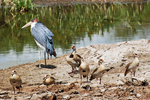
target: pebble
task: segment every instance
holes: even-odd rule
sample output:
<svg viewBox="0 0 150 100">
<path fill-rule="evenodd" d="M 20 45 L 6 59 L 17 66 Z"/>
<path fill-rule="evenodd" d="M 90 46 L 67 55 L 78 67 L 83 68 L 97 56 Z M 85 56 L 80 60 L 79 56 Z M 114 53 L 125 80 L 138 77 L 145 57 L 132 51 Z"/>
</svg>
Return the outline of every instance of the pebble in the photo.
<svg viewBox="0 0 150 100">
<path fill-rule="evenodd" d="M 105 92 L 106 89 L 101 89 L 101 92 Z"/>
<path fill-rule="evenodd" d="M 66 95 L 62 98 L 66 99 L 70 99 L 70 95 Z"/>
<path fill-rule="evenodd" d="M 136 96 L 136 97 L 140 98 L 138 97 L 141 97 L 141 94 L 137 93 Z"/>
</svg>

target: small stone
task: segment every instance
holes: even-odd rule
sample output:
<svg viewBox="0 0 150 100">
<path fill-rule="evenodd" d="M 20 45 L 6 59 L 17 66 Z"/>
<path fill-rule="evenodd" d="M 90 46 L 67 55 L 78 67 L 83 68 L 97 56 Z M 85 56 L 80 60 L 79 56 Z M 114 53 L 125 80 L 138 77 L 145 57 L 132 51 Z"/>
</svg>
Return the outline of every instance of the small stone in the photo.
<svg viewBox="0 0 150 100">
<path fill-rule="evenodd" d="M 91 90 L 91 89 L 90 85 L 86 85 L 86 86 L 81 87 L 85 89 L 89 91 Z"/>
<path fill-rule="evenodd" d="M 98 93 L 94 94 L 95 97 L 99 97 L 104 96 L 100 93 Z"/>
<path fill-rule="evenodd" d="M 57 98 L 55 94 L 53 95 L 48 97 L 48 100 L 57 100 Z"/>
<path fill-rule="evenodd" d="M 70 94 L 78 94 L 80 93 L 76 90 L 74 89 L 68 92 Z"/>
<path fill-rule="evenodd" d="M 101 92 L 105 92 L 107 90 L 105 89 L 101 89 Z"/>
<path fill-rule="evenodd" d="M 139 98 L 141 95 L 142 94 L 137 93 L 136 96 L 137 97 Z"/>
<path fill-rule="evenodd" d="M 119 87 L 110 87 L 112 88 L 108 88 L 111 89 L 117 89 Z"/>
<path fill-rule="evenodd" d="M 33 100 L 37 99 L 37 94 L 33 94 L 31 100 Z"/>
<path fill-rule="evenodd" d="M 81 96 L 85 97 L 89 95 L 88 94 L 86 93 Z"/>
<path fill-rule="evenodd" d="M 5 95 L 9 93 L 6 91 L 0 91 L 0 95 Z"/>
<path fill-rule="evenodd" d="M 70 95 L 66 95 L 62 98 L 66 99 L 70 99 Z"/>
</svg>

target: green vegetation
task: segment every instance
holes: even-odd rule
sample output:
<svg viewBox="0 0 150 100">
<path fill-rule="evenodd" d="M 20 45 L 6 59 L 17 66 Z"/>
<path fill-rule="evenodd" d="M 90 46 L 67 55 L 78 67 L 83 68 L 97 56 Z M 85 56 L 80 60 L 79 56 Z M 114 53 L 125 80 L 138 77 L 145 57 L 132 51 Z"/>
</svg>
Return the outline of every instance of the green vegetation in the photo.
<svg viewBox="0 0 150 100">
<path fill-rule="evenodd" d="M 19 10 L 25 9 L 26 10 L 32 9 L 33 7 L 32 1 L 34 0 L 14 0 L 14 4 L 16 4 L 16 8 Z"/>
<path fill-rule="evenodd" d="M 33 0 L 14 0 L 9 4 L 10 6 L 10 10 L 11 12 L 20 11 L 20 12 L 27 11 L 31 9 L 33 9 L 33 3 L 32 5 Z M 8 0 L 4 0 L 5 5 L 7 1 Z"/>
<path fill-rule="evenodd" d="M 90 39 L 93 34 L 98 34 L 103 35 L 105 31 L 111 33 L 109 30 L 115 26 L 124 27 L 125 30 L 120 30 L 116 27 L 116 33 L 115 35 L 119 37 L 126 37 L 126 35 L 131 34 L 136 34 L 136 30 L 138 27 L 138 29 L 148 21 L 150 21 L 150 4 L 137 3 L 127 4 L 119 4 L 111 3 L 109 4 L 91 4 L 66 6 L 61 7 L 61 6 L 46 7 L 34 8 L 33 8 L 32 12 L 31 10 L 27 12 L 23 13 L 11 13 L 8 11 L 0 11 L 0 18 L 3 24 L 1 25 L 0 26 L 0 37 L 4 37 L 0 39 L 0 51 L 5 51 L 9 50 L 13 48 L 16 51 L 23 51 L 23 47 L 28 44 L 30 43 L 34 43 L 34 41 L 30 31 L 30 28 L 22 29 L 21 28 L 22 26 L 34 18 L 36 18 L 43 23 L 53 32 L 55 36 L 53 37 L 54 41 L 54 44 L 56 48 L 70 48 L 71 45 L 76 43 L 76 41 L 79 41 L 83 39 L 87 34 Z M 35 45 L 34 48 L 38 48 Z"/>
</svg>

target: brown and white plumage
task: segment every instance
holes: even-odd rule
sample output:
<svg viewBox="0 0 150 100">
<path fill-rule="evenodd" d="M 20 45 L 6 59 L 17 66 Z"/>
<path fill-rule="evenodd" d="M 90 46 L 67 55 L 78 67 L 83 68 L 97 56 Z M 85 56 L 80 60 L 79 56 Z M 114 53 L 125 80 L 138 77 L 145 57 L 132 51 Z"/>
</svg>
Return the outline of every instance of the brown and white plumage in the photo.
<svg viewBox="0 0 150 100">
<path fill-rule="evenodd" d="M 81 63 L 81 56 L 77 54 L 76 55 L 76 50 L 75 46 L 72 46 L 71 50 L 72 48 L 73 50 L 73 52 L 68 56 L 66 58 L 68 64 L 71 65 L 72 69 L 72 72 L 69 74 L 74 74 L 77 66 L 78 67 L 79 67 Z"/>
<path fill-rule="evenodd" d="M 86 62 L 85 63 L 83 56 L 82 58 L 81 65 L 79 67 L 79 72 L 81 81 L 82 83 L 82 75 L 84 78 L 87 77 L 87 83 L 88 81 L 88 75 L 90 71 L 90 69 Z"/>
<path fill-rule="evenodd" d="M 71 74 L 73 74 L 77 66 L 78 68 L 80 64 L 76 62 L 73 58 L 73 54 L 70 54 L 70 55 L 66 57 L 67 63 L 72 67 L 72 71 Z"/>
<path fill-rule="evenodd" d="M 74 46 L 73 45 L 71 49 L 73 50 L 72 55 L 73 53 L 73 59 L 79 64 L 81 64 L 81 56 L 80 55 L 76 53 L 76 47 Z"/>
<path fill-rule="evenodd" d="M 134 59 L 133 62 L 128 63 L 126 67 L 126 69 L 124 75 L 125 77 L 130 71 L 131 73 L 131 78 L 132 76 L 132 71 L 135 77 L 135 72 L 138 66 L 139 66 L 139 62 L 138 55 L 136 53 L 133 55 Z"/>
<path fill-rule="evenodd" d="M 15 94 L 15 86 L 18 90 L 19 88 L 19 93 L 20 91 L 21 86 L 22 88 L 21 83 L 22 85 L 22 81 L 20 77 L 21 76 L 18 76 L 16 71 L 14 70 L 13 69 L 12 74 L 9 79 L 10 81 L 10 83 L 12 86 Z"/>
<path fill-rule="evenodd" d="M 101 83 L 101 78 L 104 74 L 104 73 L 108 71 L 110 69 L 105 69 L 107 68 L 103 65 L 102 64 L 103 60 L 101 58 L 98 62 L 99 67 L 95 69 L 91 75 L 90 80 L 95 79 L 96 77 L 97 81 L 99 77 L 100 79 L 100 85 Z"/>
<path fill-rule="evenodd" d="M 44 85 L 48 85 L 47 86 L 55 83 L 55 79 L 52 77 L 49 76 L 51 75 L 45 75 L 45 78 L 44 76 L 43 81 Z"/>
</svg>

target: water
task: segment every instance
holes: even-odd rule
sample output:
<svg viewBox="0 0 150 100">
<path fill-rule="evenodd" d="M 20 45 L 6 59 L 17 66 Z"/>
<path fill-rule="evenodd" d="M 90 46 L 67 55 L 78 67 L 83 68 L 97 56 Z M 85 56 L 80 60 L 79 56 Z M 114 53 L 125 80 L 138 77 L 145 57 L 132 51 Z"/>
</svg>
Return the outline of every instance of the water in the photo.
<svg viewBox="0 0 150 100">
<path fill-rule="evenodd" d="M 56 52 L 58 57 L 67 54 L 71 53 L 71 46 L 74 45 L 78 48 L 83 47 L 90 45 L 101 44 L 110 44 L 125 41 L 137 40 L 142 39 L 150 39 L 150 4 L 146 3 L 142 4 L 132 4 L 122 5 L 118 4 L 102 5 L 75 5 L 71 7 L 69 6 L 43 8 L 45 7 L 38 8 L 34 8 L 34 10 L 23 14 L 19 13 L 11 13 L 5 9 L 7 11 L 1 10 L 0 15 L 1 15 L 0 20 L 1 24 L 0 25 L 0 39 L 1 37 L 0 44 L 0 69 L 7 68 L 15 65 L 29 63 L 33 63 L 39 59 L 38 52 L 38 48 L 35 43 L 30 31 L 30 27 L 23 29 L 21 29 L 22 26 L 34 18 L 38 19 L 46 25 L 54 34 L 53 40 Z M 45 51 L 41 50 L 41 54 L 42 60 L 44 57 L 44 52 Z"/>
</svg>

